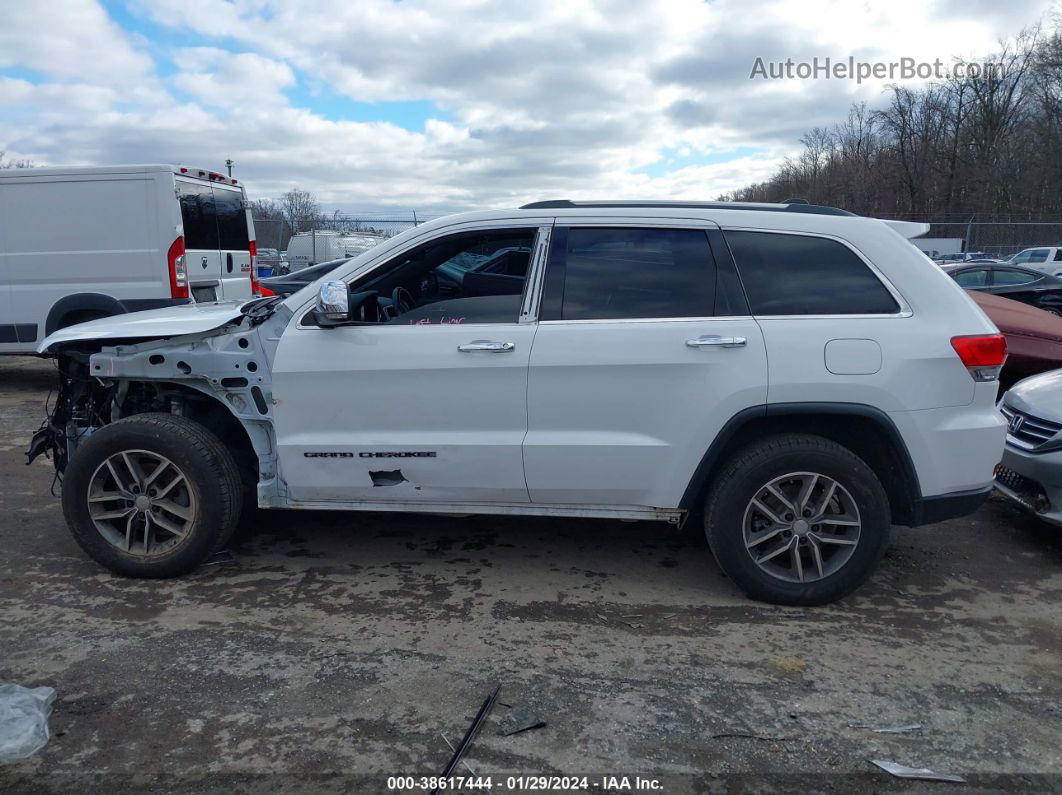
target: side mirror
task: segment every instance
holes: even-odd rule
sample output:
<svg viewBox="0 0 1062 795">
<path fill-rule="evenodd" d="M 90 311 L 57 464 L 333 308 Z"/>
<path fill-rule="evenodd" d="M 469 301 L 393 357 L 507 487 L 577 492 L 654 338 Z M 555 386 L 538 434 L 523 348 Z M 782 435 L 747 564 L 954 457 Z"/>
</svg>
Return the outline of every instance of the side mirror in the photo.
<svg viewBox="0 0 1062 795">
<path fill-rule="evenodd" d="M 375 324 L 381 322 L 378 291 L 365 291 L 352 293 L 345 282 L 337 280 L 328 280 L 323 283 L 319 289 L 314 312 L 315 319 L 318 325 L 325 328 L 346 325 Z"/>
<path fill-rule="evenodd" d="M 342 324 L 350 321 L 350 313 L 349 288 L 345 282 L 337 280 L 327 280 L 320 286 L 316 300 L 315 317 L 318 324 L 323 327 L 328 327 Z"/>
</svg>

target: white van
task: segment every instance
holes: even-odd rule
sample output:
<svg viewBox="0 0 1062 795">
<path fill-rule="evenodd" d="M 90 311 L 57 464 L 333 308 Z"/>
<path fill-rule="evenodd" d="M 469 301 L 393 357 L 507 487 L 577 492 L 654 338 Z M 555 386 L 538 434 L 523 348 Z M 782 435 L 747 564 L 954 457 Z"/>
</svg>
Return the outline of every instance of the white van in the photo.
<svg viewBox="0 0 1062 795">
<path fill-rule="evenodd" d="M 386 239 L 383 235 L 370 233 L 343 233 L 331 230 L 316 230 L 294 234 L 289 241 L 286 256 L 290 270 L 294 271 L 323 262 L 352 257 L 370 249 Z"/>
<path fill-rule="evenodd" d="M 15 169 L 0 171 L 0 353 L 33 353 L 39 341 L 57 329 L 100 317 L 182 303 L 249 298 L 258 291 L 254 269 L 255 235 L 242 184 L 217 172 L 169 165 L 128 165 L 124 166 Z"/>
</svg>

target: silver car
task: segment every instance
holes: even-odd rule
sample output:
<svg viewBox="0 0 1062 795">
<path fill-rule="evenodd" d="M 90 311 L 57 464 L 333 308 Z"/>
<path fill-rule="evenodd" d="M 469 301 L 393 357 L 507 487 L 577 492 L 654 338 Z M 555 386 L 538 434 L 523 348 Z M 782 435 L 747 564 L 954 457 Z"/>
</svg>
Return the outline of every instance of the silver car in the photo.
<svg viewBox="0 0 1062 795">
<path fill-rule="evenodd" d="M 1005 451 L 996 472 L 995 483 L 997 490 L 1050 523 L 1062 526 L 1062 368 L 1025 379 L 1006 392 L 999 406 L 1008 423 Z"/>
</svg>

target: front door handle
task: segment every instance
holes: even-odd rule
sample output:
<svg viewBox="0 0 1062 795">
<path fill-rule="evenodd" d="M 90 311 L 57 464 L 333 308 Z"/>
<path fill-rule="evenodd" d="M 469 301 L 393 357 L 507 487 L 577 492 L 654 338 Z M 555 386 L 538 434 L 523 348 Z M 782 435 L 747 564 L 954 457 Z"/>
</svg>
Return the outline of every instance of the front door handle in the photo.
<svg viewBox="0 0 1062 795">
<path fill-rule="evenodd" d="M 458 351 L 463 352 L 489 352 L 494 353 L 511 352 L 515 350 L 515 344 L 511 342 L 500 342 L 484 340 L 476 340 L 469 343 L 463 344 L 458 346 Z"/>
<path fill-rule="evenodd" d="M 747 341 L 745 337 L 725 337 L 717 335 L 704 335 L 697 338 L 687 340 L 686 345 L 692 348 L 696 348 L 713 346 L 730 348 L 746 346 Z"/>
</svg>

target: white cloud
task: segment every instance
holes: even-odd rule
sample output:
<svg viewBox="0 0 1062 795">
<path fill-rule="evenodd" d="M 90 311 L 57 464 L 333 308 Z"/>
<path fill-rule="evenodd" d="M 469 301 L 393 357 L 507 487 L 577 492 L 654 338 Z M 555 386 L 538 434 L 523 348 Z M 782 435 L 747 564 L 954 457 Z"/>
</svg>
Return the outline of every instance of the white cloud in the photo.
<svg viewBox="0 0 1062 795">
<path fill-rule="evenodd" d="M 47 4 L 5 4 L 0 12 L 0 70 L 12 67 L 41 75 L 0 77 L 0 149 L 41 162 L 182 162 L 216 168 L 229 156 L 254 195 L 277 195 L 295 184 L 315 191 L 326 204 L 363 205 L 399 204 L 420 209 L 505 204 L 551 196 L 705 198 L 766 177 L 808 127 L 839 121 L 852 101 L 876 100 L 882 86 L 833 81 L 767 83 L 747 80 L 753 60 L 819 57 L 877 59 L 971 56 L 993 50 L 996 38 L 1038 18 L 1051 0 L 1028 0 L 1001 16 L 987 0 L 871 4 L 817 0 L 764 2 L 679 0 L 663 3 L 611 0 L 537 4 L 519 2 L 343 0 L 132 0 L 132 14 L 148 22 L 143 34 L 122 30 L 94 0 L 61 0 Z M 345 107 L 337 95 L 353 103 L 373 101 L 385 116 L 393 102 L 426 101 L 441 110 L 412 129 L 372 119 L 371 110 Z M 670 173 L 642 169 L 677 151 L 683 155 Z M 720 163 L 696 164 L 735 149 L 742 155 Z M 311 101 L 312 87 L 324 89 L 322 102 Z"/>
<path fill-rule="evenodd" d="M 136 88 L 152 88 L 154 63 L 148 54 L 137 49 L 127 34 L 110 19 L 98 3 L 85 0 L 48 0 L 48 2 L 5 2 L 0 9 L 0 68 L 17 67 L 36 71 L 52 79 L 113 86 L 126 83 Z"/>
<path fill-rule="evenodd" d="M 176 87 L 208 105 L 222 109 L 229 108 L 242 109 L 248 106 L 275 107 L 288 104 L 283 92 L 295 84 L 296 79 L 291 67 L 282 62 L 251 53 L 231 53 L 226 50 L 210 47 L 181 48 L 173 57 L 180 70 L 173 82 Z"/>
</svg>

